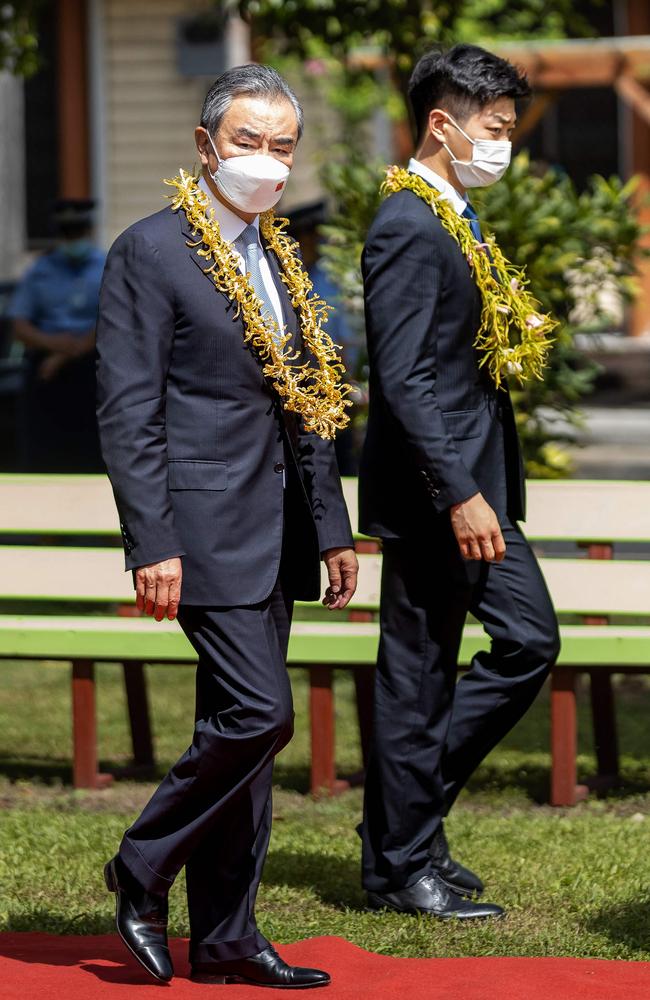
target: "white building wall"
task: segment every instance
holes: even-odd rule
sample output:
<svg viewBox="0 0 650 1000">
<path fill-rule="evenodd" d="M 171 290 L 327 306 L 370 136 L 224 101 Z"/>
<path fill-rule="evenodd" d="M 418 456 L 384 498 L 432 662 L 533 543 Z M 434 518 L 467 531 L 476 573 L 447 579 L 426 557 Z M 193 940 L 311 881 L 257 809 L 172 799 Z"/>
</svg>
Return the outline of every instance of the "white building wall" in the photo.
<svg viewBox="0 0 650 1000">
<path fill-rule="evenodd" d="M 104 130 L 103 143 L 104 242 L 109 243 L 133 222 L 163 207 L 168 190 L 161 180 L 176 174 L 180 166 L 192 170 L 196 154 L 193 135 L 210 79 L 181 77 L 176 68 L 175 41 L 175 20 L 206 8 L 210 0 L 105 0 L 96 7 L 101 20 L 98 33 L 102 41 L 103 64 L 101 68 Z"/>
<path fill-rule="evenodd" d="M 23 271 L 25 259 L 25 214 L 23 85 L 22 80 L 2 71 L 0 77 L 0 198 L 3 208 L 2 235 L 0 239 L 0 281 L 13 281 Z"/>
<path fill-rule="evenodd" d="M 91 95 L 94 142 L 94 193 L 100 202 L 100 240 L 107 245 L 132 222 L 163 207 L 167 190 L 161 179 L 175 175 L 180 166 L 191 170 L 197 161 L 193 135 L 203 100 L 212 80 L 208 77 L 187 78 L 180 75 L 176 67 L 175 36 L 176 19 L 207 8 L 211 0 L 90 0 Z M 334 136 L 326 136 L 325 121 L 331 125 L 332 115 L 326 112 L 313 88 L 297 77 L 291 79 L 306 107 L 306 134 L 299 148 L 293 175 L 280 211 L 306 203 L 322 196 L 317 169 Z M 248 60 L 246 28 L 239 21 L 233 28 L 230 49 L 231 65 Z"/>
</svg>

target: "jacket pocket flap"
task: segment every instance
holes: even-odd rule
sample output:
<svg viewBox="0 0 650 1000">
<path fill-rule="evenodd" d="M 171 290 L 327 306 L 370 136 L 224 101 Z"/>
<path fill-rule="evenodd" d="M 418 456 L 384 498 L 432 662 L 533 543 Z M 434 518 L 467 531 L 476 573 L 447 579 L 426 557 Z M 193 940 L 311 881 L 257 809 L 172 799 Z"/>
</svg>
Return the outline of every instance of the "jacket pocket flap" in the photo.
<svg viewBox="0 0 650 1000">
<path fill-rule="evenodd" d="M 451 436 L 458 440 L 476 437 L 481 433 L 481 418 L 483 415 L 483 409 L 473 409 L 475 410 L 453 411 L 443 412 L 443 418 L 446 426 Z"/>
<path fill-rule="evenodd" d="M 170 490 L 208 490 L 221 491 L 227 489 L 227 463 L 212 461 L 170 460 L 168 464 L 168 482 Z"/>
</svg>

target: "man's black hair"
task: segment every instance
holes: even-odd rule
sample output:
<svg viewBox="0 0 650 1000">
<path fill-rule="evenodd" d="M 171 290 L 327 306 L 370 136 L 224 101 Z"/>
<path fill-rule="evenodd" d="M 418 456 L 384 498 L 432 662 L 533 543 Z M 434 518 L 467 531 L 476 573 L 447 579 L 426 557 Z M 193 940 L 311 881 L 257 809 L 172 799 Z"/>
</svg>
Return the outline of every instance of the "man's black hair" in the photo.
<svg viewBox="0 0 650 1000">
<path fill-rule="evenodd" d="M 460 124 L 477 110 L 502 97 L 510 97 L 516 100 L 530 96 L 531 90 L 524 72 L 506 60 L 477 46 L 466 44 L 457 44 L 447 51 L 436 49 L 424 54 L 417 63 L 410 78 L 408 92 L 418 133 L 418 141 L 424 133 L 431 110 L 439 106 L 449 111 Z"/>
</svg>

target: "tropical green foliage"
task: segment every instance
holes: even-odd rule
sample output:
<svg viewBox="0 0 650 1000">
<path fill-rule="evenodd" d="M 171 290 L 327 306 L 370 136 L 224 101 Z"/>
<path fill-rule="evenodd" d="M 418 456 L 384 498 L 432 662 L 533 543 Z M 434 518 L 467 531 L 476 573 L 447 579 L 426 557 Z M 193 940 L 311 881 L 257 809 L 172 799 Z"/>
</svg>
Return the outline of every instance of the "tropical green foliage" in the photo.
<svg viewBox="0 0 650 1000">
<path fill-rule="evenodd" d="M 31 76 L 38 68 L 38 42 L 36 26 L 36 14 L 42 0 L 14 0 L 10 3 L 0 3 L 0 71 L 4 70 L 16 75 Z"/>
<path fill-rule="evenodd" d="M 509 0 L 238 0 L 239 13 L 251 22 L 255 35 L 264 41 L 262 49 L 265 58 L 275 59 L 279 56 L 292 56 L 301 60 L 326 59 L 332 64 L 332 83 L 337 81 L 358 105 L 365 94 L 367 115 L 379 104 L 385 91 L 386 77 L 375 71 L 379 62 L 388 66 L 389 80 L 403 97 L 394 110 L 405 118 L 406 110 L 403 98 L 407 81 L 416 60 L 425 51 L 437 43 L 450 44 L 457 41 L 486 41 L 497 37 L 502 40 L 533 37 L 558 38 L 567 34 L 582 35 L 590 33 L 584 18 L 577 14 L 572 0 L 518 0 L 517 4 Z"/>
<path fill-rule="evenodd" d="M 544 382 L 529 382 L 514 394 L 529 475 L 555 478 L 570 472 L 565 453 L 557 445 L 573 436 L 559 431 L 561 424 L 580 425 L 579 401 L 592 388 L 596 367 L 585 362 L 575 346 L 574 336 L 578 328 L 596 331 L 621 327 L 623 307 L 634 295 L 634 260 L 640 253 L 641 228 L 631 203 L 635 182 L 624 185 L 619 178 L 593 177 L 585 190 L 579 194 L 568 175 L 530 163 L 527 153 L 519 153 L 506 177 L 498 184 L 475 194 L 474 201 L 487 230 L 494 232 L 504 253 L 527 271 L 533 293 L 561 322 Z"/>
<path fill-rule="evenodd" d="M 580 423 L 578 404 L 592 386 L 596 367 L 585 362 L 573 344 L 578 314 L 581 328 L 606 330 L 618 321 L 623 304 L 633 296 L 634 257 L 638 255 L 641 229 L 630 205 L 634 184 L 623 185 L 618 178 L 593 177 L 585 191 L 579 193 L 568 176 L 529 162 L 527 153 L 519 153 L 506 177 L 497 185 L 476 192 L 474 200 L 486 231 L 493 231 L 505 255 L 527 270 L 532 292 L 561 322 L 544 382 L 533 382 L 514 392 L 528 472 L 533 476 L 553 477 L 565 475 L 571 470 L 560 444 L 571 436 L 565 426 Z M 331 276 L 340 285 L 345 305 L 358 330 L 362 331 L 362 293 L 359 259 L 368 226 L 378 206 L 382 167 L 351 157 L 340 163 L 331 161 L 323 175 L 335 208 L 323 253 Z"/>
</svg>

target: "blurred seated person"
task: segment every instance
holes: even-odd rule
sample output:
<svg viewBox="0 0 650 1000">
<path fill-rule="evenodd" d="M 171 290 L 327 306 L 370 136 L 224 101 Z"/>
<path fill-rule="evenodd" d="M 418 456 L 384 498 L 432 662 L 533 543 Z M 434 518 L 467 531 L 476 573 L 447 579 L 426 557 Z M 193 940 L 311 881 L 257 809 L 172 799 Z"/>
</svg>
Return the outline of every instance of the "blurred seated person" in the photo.
<svg viewBox="0 0 650 1000">
<path fill-rule="evenodd" d="M 341 354 L 347 373 L 346 381 L 352 381 L 356 378 L 359 353 L 358 339 L 349 325 L 340 296 L 340 291 L 320 263 L 320 251 L 321 239 L 318 228 L 326 222 L 326 206 L 324 201 L 317 201 L 299 207 L 288 213 L 290 221 L 289 234 L 299 242 L 302 258 L 312 282 L 315 293 L 333 308 L 328 317 L 327 332 L 335 343 L 341 347 Z M 356 475 L 358 470 L 357 450 L 355 446 L 353 427 L 351 423 L 346 430 L 338 433 L 335 440 L 335 449 L 341 475 Z"/>
<path fill-rule="evenodd" d="M 95 417 L 95 326 L 105 254 L 94 245 L 91 238 L 93 201 L 66 198 L 56 203 L 53 215 L 57 244 L 52 251 L 44 253 L 27 271 L 15 291 L 7 313 L 13 320 L 13 337 L 24 346 L 25 366 L 24 386 L 19 408 L 19 453 L 23 471 L 78 473 L 102 471 Z"/>
</svg>

